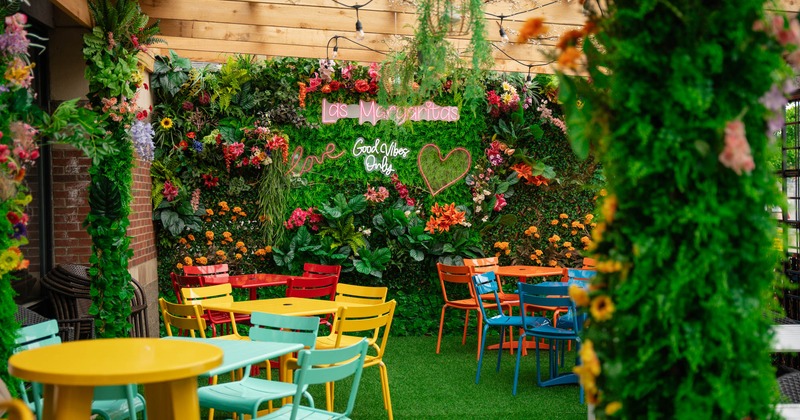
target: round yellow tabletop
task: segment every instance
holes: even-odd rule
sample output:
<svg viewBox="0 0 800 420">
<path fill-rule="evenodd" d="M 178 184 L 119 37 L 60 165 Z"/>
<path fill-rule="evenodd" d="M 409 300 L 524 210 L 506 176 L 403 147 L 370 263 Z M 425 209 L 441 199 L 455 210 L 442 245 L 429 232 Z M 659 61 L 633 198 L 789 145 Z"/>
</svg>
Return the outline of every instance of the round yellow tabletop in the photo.
<svg viewBox="0 0 800 420">
<path fill-rule="evenodd" d="M 9 360 L 9 373 L 20 378 L 44 384 L 43 420 L 84 420 L 90 417 L 94 386 L 144 384 L 148 418 L 161 419 L 199 418 L 199 409 L 196 376 L 222 364 L 223 350 L 212 345 L 188 341 L 166 340 L 151 338 L 121 338 L 76 341 L 24 351 L 14 355 Z"/>
<path fill-rule="evenodd" d="M 9 359 L 9 372 L 14 376 L 32 381 L 51 384 L 89 386 L 118 385 L 133 383 L 142 384 L 167 381 L 195 376 L 221 364 L 223 352 L 217 347 L 207 344 L 184 341 L 149 338 L 108 339 L 82 340 L 20 352 Z"/>
</svg>

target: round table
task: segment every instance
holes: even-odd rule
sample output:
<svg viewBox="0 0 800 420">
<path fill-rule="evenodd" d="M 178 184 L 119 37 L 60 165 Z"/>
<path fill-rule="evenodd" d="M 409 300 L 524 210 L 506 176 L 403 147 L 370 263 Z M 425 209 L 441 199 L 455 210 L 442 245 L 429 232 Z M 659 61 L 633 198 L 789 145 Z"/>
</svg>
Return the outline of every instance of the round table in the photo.
<svg viewBox="0 0 800 420">
<path fill-rule="evenodd" d="M 208 344 L 174 340 L 162 340 L 154 338 L 120 338 L 108 339 L 83 340 L 29 350 L 14 354 L 9 360 L 9 371 L 13 376 L 44 384 L 44 419 L 84 420 L 90 417 L 94 386 L 136 384 L 144 384 L 148 419 L 200 418 L 196 376 L 222 364 L 223 350 Z"/>
<path fill-rule="evenodd" d="M 516 265 L 512 266 L 500 266 L 495 271 L 496 275 L 503 277 L 518 277 L 520 282 L 525 282 L 527 278 L 533 277 L 560 276 L 564 274 L 564 269 L 559 267 L 547 267 L 537 266 Z"/>
</svg>

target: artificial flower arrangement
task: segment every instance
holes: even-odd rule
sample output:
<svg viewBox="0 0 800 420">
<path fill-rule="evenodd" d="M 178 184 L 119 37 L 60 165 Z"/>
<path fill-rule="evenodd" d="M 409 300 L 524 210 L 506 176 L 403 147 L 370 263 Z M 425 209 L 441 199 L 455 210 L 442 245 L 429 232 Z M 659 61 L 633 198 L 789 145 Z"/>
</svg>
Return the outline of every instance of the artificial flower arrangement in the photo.
<svg viewBox="0 0 800 420">
<path fill-rule="evenodd" d="M 327 96 L 333 95 L 339 97 L 346 93 L 358 95 L 369 95 L 373 97 L 378 94 L 380 75 L 380 64 L 374 62 L 367 68 L 354 63 L 345 61 L 338 65 L 334 60 L 320 59 L 317 71 L 312 74 L 307 85 L 303 82 L 299 82 L 299 101 L 301 106 L 305 106 L 305 99 L 308 93 L 318 92 Z"/>
</svg>

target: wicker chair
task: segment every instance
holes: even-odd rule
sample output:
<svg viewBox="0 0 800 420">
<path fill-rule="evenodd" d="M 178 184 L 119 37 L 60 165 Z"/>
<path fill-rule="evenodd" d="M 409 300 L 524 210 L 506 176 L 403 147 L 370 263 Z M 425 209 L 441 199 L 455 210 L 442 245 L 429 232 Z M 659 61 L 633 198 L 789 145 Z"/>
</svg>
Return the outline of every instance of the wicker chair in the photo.
<svg viewBox="0 0 800 420">
<path fill-rule="evenodd" d="M 48 293 L 52 302 L 56 318 L 61 323 L 71 322 L 77 329 L 76 339 L 88 339 L 94 337 L 94 319 L 87 313 L 91 304 L 90 287 L 90 279 L 88 273 L 88 267 L 68 264 L 70 265 L 59 265 L 42 278 L 42 285 Z M 147 302 L 144 290 L 138 282 L 132 279 L 134 294 L 131 300 L 131 314 L 128 319 L 132 326 L 130 337 L 147 337 L 148 325 L 146 314 Z"/>
</svg>

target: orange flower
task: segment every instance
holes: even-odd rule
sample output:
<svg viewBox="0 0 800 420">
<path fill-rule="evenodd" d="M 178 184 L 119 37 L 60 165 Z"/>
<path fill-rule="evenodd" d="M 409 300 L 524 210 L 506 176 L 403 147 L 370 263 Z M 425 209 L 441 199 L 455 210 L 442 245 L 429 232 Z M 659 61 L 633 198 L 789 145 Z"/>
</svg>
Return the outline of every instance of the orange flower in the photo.
<svg viewBox="0 0 800 420">
<path fill-rule="evenodd" d="M 193 234 L 190 234 L 186 237 L 191 241 L 195 241 L 195 238 Z"/>
<path fill-rule="evenodd" d="M 519 43 L 526 43 L 529 39 L 541 36 L 547 33 L 548 29 L 544 24 L 544 18 L 540 17 L 536 17 L 532 18 L 528 18 L 520 30 L 518 40 Z"/>
<path fill-rule="evenodd" d="M 210 231 L 206 231 L 205 234 L 207 240 L 212 241 L 213 241 L 214 237 L 214 232 Z"/>
<path fill-rule="evenodd" d="M 510 167 L 517 173 L 518 178 L 527 180 L 534 175 L 532 175 L 532 168 L 528 165 L 524 163 L 518 163 Z"/>
<path fill-rule="evenodd" d="M 582 57 L 582 53 L 577 48 L 570 46 L 565 49 L 558 58 L 557 63 L 562 67 L 575 70 L 578 66 L 580 58 Z"/>
<path fill-rule="evenodd" d="M 439 225 L 437 219 L 433 216 L 431 216 L 429 220 L 426 224 L 425 231 L 427 231 L 431 233 L 435 233 L 439 229 Z"/>
<path fill-rule="evenodd" d="M 201 265 L 206 265 L 208 262 L 206 257 L 202 256 L 203 257 L 198 257 L 196 260 L 197 263 Z"/>
<path fill-rule="evenodd" d="M 563 33 L 557 42 L 556 47 L 560 50 L 565 50 L 569 47 L 575 46 L 578 42 L 584 35 L 583 31 L 579 30 L 570 30 Z"/>
<path fill-rule="evenodd" d="M 211 209 L 206 209 L 206 214 L 209 216 L 213 216 L 214 214 L 213 210 Z"/>
<path fill-rule="evenodd" d="M 188 242 L 187 241 L 185 238 L 180 238 L 179 240 L 179 244 L 184 245 Z"/>
<path fill-rule="evenodd" d="M 185 265 L 190 266 L 192 266 L 193 262 L 192 258 L 187 256 L 188 257 L 185 257 L 183 261 Z"/>
<path fill-rule="evenodd" d="M 265 246 L 265 251 L 268 253 L 272 253 L 272 248 L 271 246 L 267 246 L 266 248 Z"/>
<path fill-rule="evenodd" d="M 244 242 L 240 241 L 237 241 L 235 245 L 236 248 L 240 248 L 245 246 Z"/>
<path fill-rule="evenodd" d="M 216 255 L 222 257 L 226 256 L 225 255 L 225 252 L 222 250 L 218 250 L 217 252 L 216 250 Z"/>
<path fill-rule="evenodd" d="M 178 270 L 182 270 L 183 269 L 183 265 L 182 263 L 178 263 L 177 262 L 176 267 Z"/>
</svg>

